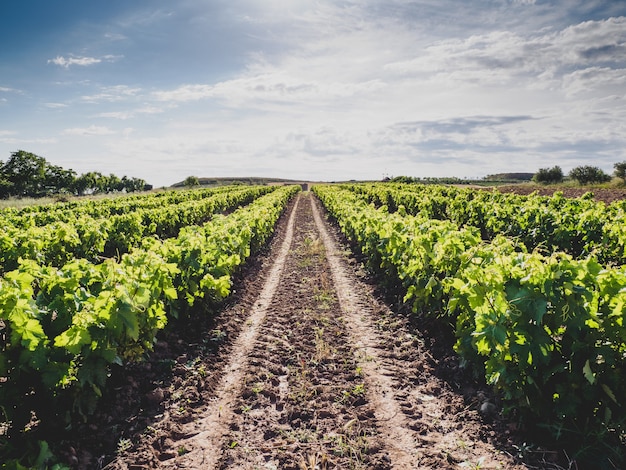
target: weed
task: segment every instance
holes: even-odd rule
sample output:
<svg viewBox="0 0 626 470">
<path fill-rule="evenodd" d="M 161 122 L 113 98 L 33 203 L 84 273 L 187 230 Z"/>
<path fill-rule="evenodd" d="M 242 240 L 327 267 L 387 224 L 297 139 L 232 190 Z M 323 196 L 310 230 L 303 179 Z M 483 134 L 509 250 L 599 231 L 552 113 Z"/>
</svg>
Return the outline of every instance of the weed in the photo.
<svg viewBox="0 0 626 470">
<path fill-rule="evenodd" d="M 132 447 L 132 441 L 129 439 L 124 438 L 120 438 L 117 444 L 117 453 L 122 453 L 127 451 L 131 449 Z"/>
<path fill-rule="evenodd" d="M 333 356 L 334 352 L 328 343 L 324 339 L 324 328 L 315 328 L 315 344 L 316 350 L 315 359 L 318 363 L 331 358 Z"/>
<path fill-rule="evenodd" d="M 351 390 L 343 390 L 339 399 L 339 403 L 344 404 L 350 401 L 351 398 L 359 397 L 363 397 L 365 394 L 365 385 L 363 383 L 355 385 Z"/>
<path fill-rule="evenodd" d="M 334 444 L 333 452 L 338 456 L 349 459 L 349 468 L 356 469 L 362 469 L 367 468 L 364 461 L 364 457 L 367 453 L 368 448 L 368 444 L 365 431 L 362 428 L 358 419 L 354 418 L 346 423 L 343 427 L 343 434 L 336 434 L 332 436 L 331 440 Z"/>
<path fill-rule="evenodd" d="M 484 467 L 483 466 L 484 462 L 484 457 L 480 457 L 475 463 L 473 463 L 466 461 L 462 463 L 458 466 L 465 468 L 472 470 L 479 470 Z"/>
<path fill-rule="evenodd" d="M 227 333 L 220 329 L 215 329 L 211 331 L 211 336 L 210 340 L 216 342 L 220 342 L 227 338 Z"/>
<path fill-rule="evenodd" d="M 328 459 L 325 453 L 320 456 L 316 454 L 310 454 L 305 458 L 301 458 L 299 465 L 300 470 L 327 470 L 328 466 Z"/>
</svg>

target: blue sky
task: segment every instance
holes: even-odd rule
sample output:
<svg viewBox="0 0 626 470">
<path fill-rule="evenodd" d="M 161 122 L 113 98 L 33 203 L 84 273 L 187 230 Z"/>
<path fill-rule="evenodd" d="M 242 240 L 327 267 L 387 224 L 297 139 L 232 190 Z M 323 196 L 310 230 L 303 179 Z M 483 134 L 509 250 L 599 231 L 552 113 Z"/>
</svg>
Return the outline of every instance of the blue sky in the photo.
<svg viewBox="0 0 626 470">
<path fill-rule="evenodd" d="M 32 0 L 0 3 L 0 160 L 6 161 L 15 150 L 26 150 L 79 173 L 94 171 L 143 178 L 156 186 L 170 185 L 189 176 L 260 176 L 318 180 L 379 179 L 385 176 L 452 176 L 474 178 L 505 171 L 529 171 L 559 165 L 566 173 L 575 166 L 592 164 L 612 173 L 614 163 L 626 160 L 626 2 L 585 0 L 316 0 L 176 0 L 109 0 L 105 2 Z"/>
</svg>

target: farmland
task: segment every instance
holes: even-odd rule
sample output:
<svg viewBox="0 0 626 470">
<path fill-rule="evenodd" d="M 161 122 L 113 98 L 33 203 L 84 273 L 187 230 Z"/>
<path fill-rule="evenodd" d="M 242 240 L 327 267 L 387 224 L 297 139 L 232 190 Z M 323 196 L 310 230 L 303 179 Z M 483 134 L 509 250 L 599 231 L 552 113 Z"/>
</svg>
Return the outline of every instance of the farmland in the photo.
<svg viewBox="0 0 626 470">
<path fill-rule="evenodd" d="M 608 206 L 588 199 L 524 197 L 464 189 L 384 184 L 314 186 L 314 193 L 297 194 L 299 187 L 226 188 L 184 192 L 183 201 L 130 200 L 44 211 L 7 211 L 0 292 L 3 307 L 2 406 L 5 417 L 3 458 L 21 458 L 24 465 L 35 466 L 48 458 L 71 468 L 508 468 L 567 468 L 582 447 L 605 468 L 618 468 L 624 443 L 622 397 L 626 395 L 623 373 L 626 335 L 623 324 L 626 278 L 623 202 Z M 560 440 L 537 432 L 537 422 L 561 431 Z M 540 439 L 529 443 L 529 431 Z"/>
</svg>

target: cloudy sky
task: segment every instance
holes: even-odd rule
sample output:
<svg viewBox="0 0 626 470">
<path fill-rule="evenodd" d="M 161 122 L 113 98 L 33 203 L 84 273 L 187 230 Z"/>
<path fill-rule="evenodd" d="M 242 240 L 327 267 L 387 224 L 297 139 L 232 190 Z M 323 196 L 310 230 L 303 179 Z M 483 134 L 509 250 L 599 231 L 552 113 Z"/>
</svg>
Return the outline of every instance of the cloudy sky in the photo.
<svg viewBox="0 0 626 470">
<path fill-rule="evenodd" d="M 79 173 L 94 171 L 143 178 L 156 186 L 169 185 L 190 176 L 263 176 L 318 180 L 377 179 L 390 175 L 476 177 L 504 171 L 529 171 L 559 165 L 566 173 L 575 166 L 593 164 L 612 174 L 614 163 L 626 160 L 626 2 L 619 0 L 182 0 L 62 0 L 5 1 L 0 3 L 0 160 L 6 161 L 15 150 L 26 150 Z"/>
</svg>

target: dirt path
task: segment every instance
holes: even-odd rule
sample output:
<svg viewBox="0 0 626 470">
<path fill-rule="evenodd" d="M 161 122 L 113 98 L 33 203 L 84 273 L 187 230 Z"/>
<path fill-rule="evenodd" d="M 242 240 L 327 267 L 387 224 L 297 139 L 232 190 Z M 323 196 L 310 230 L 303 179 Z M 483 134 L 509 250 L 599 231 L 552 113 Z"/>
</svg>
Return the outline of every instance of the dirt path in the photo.
<svg viewBox="0 0 626 470">
<path fill-rule="evenodd" d="M 106 469 L 182 468 L 223 469 L 396 469 L 525 468 L 500 449 L 506 448 L 506 431 L 483 422 L 477 410 L 486 402 L 479 390 L 455 390 L 455 384 L 437 374 L 439 363 L 429 351 L 419 332 L 375 297 L 373 288 L 366 283 L 357 263 L 349 255 L 333 228 L 324 220 L 319 204 L 309 192 L 300 195 L 266 258 L 272 262 L 249 280 L 254 287 L 243 293 L 237 304 L 230 306 L 212 331 L 226 331 L 237 338 L 220 346 L 222 360 L 185 357 L 177 362 L 195 365 L 180 380 L 161 385 L 162 395 L 156 399 L 164 409 L 141 435 L 133 437 L 132 442 Z"/>
</svg>

